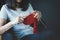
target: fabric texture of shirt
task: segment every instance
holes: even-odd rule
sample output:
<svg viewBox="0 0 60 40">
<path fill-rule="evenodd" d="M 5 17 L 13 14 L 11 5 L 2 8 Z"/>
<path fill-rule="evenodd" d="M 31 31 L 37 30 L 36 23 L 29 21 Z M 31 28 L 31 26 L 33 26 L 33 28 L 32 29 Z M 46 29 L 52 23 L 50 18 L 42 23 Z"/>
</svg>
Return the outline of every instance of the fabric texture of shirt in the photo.
<svg viewBox="0 0 60 40">
<path fill-rule="evenodd" d="M 25 11 L 20 10 L 23 8 L 16 8 L 16 10 L 9 9 L 7 6 L 7 4 L 6 4 L 2 6 L 0 13 L 0 18 L 1 18 L 11 21 L 17 17 L 19 16 L 23 17 L 24 16 L 25 17 L 29 15 L 31 15 L 29 14 L 35 11 L 33 9 L 30 3 L 29 6 L 27 10 Z M 14 25 L 13 24 L 13 28 L 15 35 L 16 33 L 17 38 L 20 38 L 26 35 L 33 34 L 33 29 L 30 25 L 26 25 L 22 23 Z"/>
</svg>

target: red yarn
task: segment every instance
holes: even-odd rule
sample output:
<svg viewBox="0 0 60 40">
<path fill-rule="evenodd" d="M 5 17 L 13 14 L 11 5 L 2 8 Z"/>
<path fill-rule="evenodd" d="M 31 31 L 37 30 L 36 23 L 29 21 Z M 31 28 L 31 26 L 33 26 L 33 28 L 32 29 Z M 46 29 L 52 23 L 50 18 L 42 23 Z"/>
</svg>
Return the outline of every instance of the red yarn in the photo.
<svg viewBox="0 0 60 40">
<path fill-rule="evenodd" d="M 25 18 L 24 22 L 22 22 L 26 25 L 31 25 L 33 22 L 34 24 L 33 32 L 36 33 L 37 31 L 37 25 L 36 27 L 37 20 L 38 19 L 34 18 L 34 14 L 33 13 L 31 14 Z"/>
</svg>

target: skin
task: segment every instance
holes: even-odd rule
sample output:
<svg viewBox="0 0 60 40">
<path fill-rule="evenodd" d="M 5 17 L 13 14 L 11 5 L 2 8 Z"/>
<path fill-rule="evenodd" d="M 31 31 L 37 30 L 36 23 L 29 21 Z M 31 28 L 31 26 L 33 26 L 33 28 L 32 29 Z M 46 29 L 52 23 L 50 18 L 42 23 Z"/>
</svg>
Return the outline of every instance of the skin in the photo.
<svg viewBox="0 0 60 40">
<path fill-rule="evenodd" d="M 18 8 L 22 0 L 16 0 L 16 8 Z"/>
<path fill-rule="evenodd" d="M 36 12 L 34 17 L 39 21 L 42 16 L 41 12 L 36 10 L 34 11 Z"/>
<path fill-rule="evenodd" d="M 40 12 L 36 10 L 35 9 L 36 12 L 34 17 L 37 18 L 38 22 L 40 18 L 42 16 L 41 13 L 42 12 Z M 20 3 L 22 0 L 16 0 L 17 3 Z M 17 4 L 17 5 L 18 5 L 19 4 Z M 37 14 L 37 15 L 36 16 L 36 14 Z"/>
<path fill-rule="evenodd" d="M 2 34 L 6 31 L 10 29 L 12 27 L 13 27 L 14 24 L 22 23 L 24 21 L 20 18 L 22 17 L 17 17 L 17 18 L 7 23 L 6 24 L 7 20 L 0 18 L 0 34 Z"/>
<path fill-rule="evenodd" d="M 38 22 L 42 16 L 41 12 L 37 11 L 39 12 L 37 12 L 38 14 L 36 18 L 38 19 Z"/>
<path fill-rule="evenodd" d="M 17 3 L 19 3 L 23 0 L 16 0 Z"/>
<path fill-rule="evenodd" d="M 8 30 L 13 27 L 14 24 L 22 23 L 24 20 L 24 18 L 19 16 L 18 17 L 11 21 L 7 23 L 7 20 L 2 18 L 0 18 L 0 33 L 1 35 Z M 34 17 L 38 19 L 38 22 L 41 17 L 41 12 L 37 11 L 36 12 Z M 22 1 L 20 0 L 15 0 L 20 3 Z M 36 14 L 37 14 L 37 15 L 36 16 Z"/>
</svg>

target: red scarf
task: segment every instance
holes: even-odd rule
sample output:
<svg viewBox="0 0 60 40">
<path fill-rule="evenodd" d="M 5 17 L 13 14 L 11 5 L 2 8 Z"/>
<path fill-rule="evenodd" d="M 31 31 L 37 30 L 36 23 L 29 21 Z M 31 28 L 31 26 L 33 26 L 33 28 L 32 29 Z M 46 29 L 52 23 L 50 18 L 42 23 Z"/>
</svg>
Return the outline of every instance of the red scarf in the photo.
<svg viewBox="0 0 60 40">
<path fill-rule="evenodd" d="M 37 25 L 37 20 L 38 19 L 34 18 L 34 14 L 32 12 L 30 15 L 26 17 L 23 23 L 26 25 L 32 25 L 30 24 L 34 23 L 33 32 L 36 33 L 37 32 L 37 28 L 36 23 Z"/>
</svg>

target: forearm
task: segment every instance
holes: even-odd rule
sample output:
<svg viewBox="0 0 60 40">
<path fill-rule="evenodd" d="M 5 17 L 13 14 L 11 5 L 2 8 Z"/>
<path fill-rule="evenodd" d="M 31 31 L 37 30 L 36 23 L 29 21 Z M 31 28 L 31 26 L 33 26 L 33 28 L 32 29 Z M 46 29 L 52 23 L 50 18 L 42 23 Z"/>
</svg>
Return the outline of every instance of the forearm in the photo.
<svg viewBox="0 0 60 40">
<path fill-rule="evenodd" d="M 10 29 L 12 26 L 13 28 L 13 26 L 12 22 L 10 22 L 6 24 L 5 25 L 0 27 L 0 34 L 2 34 L 6 31 Z"/>
</svg>

